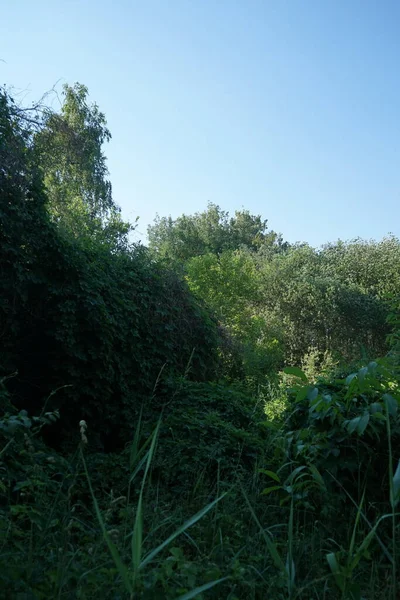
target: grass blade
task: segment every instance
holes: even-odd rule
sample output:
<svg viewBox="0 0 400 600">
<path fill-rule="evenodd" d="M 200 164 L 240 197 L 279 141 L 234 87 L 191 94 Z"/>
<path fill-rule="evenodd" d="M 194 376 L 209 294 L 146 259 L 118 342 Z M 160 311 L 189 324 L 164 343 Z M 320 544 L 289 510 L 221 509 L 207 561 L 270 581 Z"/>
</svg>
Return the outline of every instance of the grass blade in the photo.
<svg viewBox="0 0 400 600">
<path fill-rule="evenodd" d="M 132 444 L 130 454 L 130 468 L 132 469 L 134 465 L 138 458 L 139 450 L 139 442 L 141 426 L 143 410 L 143 404 L 140 411 L 138 422 L 135 431 L 134 438 Z"/>
<path fill-rule="evenodd" d="M 158 434 L 161 423 L 161 418 L 160 418 L 154 431 L 151 437 L 151 442 L 149 450 L 147 454 L 147 458 L 145 470 L 142 481 L 141 490 L 139 496 L 134 525 L 132 538 L 131 539 L 131 551 L 132 563 L 134 574 L 134 580 L 141 565 L 142 553 L 143 527 L 143 512 L 142 508 L 144 488 L 154 453 L 156 444 L 158 438 Z"/>
<path fill-rule="evenodd" d="M 180 527 L 163 542 L 153 550 L 145 557 L 140 566 L 142 568 L 152 561 L 155 556 L 160 552 L 171 542 L 177 537 L 184 532 L 198 521 L 204 516 L 225 496 L 227 492 L 224 493 L 224 494 L 206 506 L 193 516 Z"/>
<path fill-rule="evenodd" d="M 272 559 L 275 564 L 279 569 L 285 576 L 287 575 L 285 565 L 278 551 L 276 546 L 272 540 L 269 534 L 267 534 L 263 527 L 262 527 L 246 494 L 242 487 L 242 493 L 245 499 L 253 518 L 258 526 L 262 534 Z"/>
<path fill-rule="evenodd" d="M 228 579 L 230 577 L 224 577 L 217 580 L 207 583 L 192 590 L 178 597 L 176 600 L 190 600 L 194 598 L 203 592 Z"/>
<path fill-rule="evenodd" d="M 127 591 L 131 594 L 133 594 L 133 589 L 126 566 L 125 566 L 116 547 L 111 540 L 107 532 L 98 504 L 97 500 L 94 494 L 91 482 L 86 463 L 83 453 L 81 448 L 80 452 L 83 464 L 94 506 L 97 518 L 101 527 L 102 533 L 118 571 Z"/>
</svg>

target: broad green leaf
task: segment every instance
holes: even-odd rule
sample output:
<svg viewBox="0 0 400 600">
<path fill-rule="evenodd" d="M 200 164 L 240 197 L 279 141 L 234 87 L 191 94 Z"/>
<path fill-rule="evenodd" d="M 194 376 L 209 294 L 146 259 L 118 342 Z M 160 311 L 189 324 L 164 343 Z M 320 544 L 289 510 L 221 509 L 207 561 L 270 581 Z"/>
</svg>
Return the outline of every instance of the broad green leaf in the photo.
<svg viewBox="0 0 400 600">
<path fill-rule="evenodd" d="M 301 379 L 302 381 L 307 382 L 307 378 L 305 374 L 300 368 L 296 367 L 285 367 L 283 370 L 284 373 L 295 376 Z"/>
<path fill-rule="evenodd" d="M 307 387 L 302 387 L 297 393 L 296 398 L 296 402 L 300 402 L 304 400 L 307 396 L 308 391 Z"/>
<path fill-rule="evenodd" d="M 282 488 L 282 486 L 278 485 L 280 486 L 272 486 L 264 489 L 261 493 L 261 495 L 268 495 L 274 491 L 281 490 Z"/>
<path fill-rule="evenodd" d="M 396 399 L 391 395 L 387 393 L 382 396 L 382 397 L 385 402 L 387 406 L 388 413 L 392 416 L 396 415 L 398 408 L 398 403 Z"/>
<path fill-rule="evenodd" d="M 363 383 L 368 372 L 368 367 L 364 367 L 360 369 L 358 373 L 358 378 L 361 384 L 362 383 Z"/>
<path fill-rule="evenodd" d="M 261 469 L 260 468 L 259 472 L 267 475 L 279 483 L 281 482 L 280 477 L 274 472 L 269 470 Z"/>
<path fill-rule="evenodd" d="M 348 385 L 352 382 L 355 377 L 357 377 L 357 374 L 355 373 L 354 373 L 350 374 L 350 375 L 346 377 L 345 383 Z"/>
<path fill-rule="evenodd" d="M 326 489 L 326 486 L 324 481 L 320 473 L 316 467 L 314 466 L 316 465 L 311 464 L 309 467 L 311 473 L 313 478 L 315 479 L 320 486 L 321 488 Z"/>
<path fill-rule="evenodd" d="M 292 484 L 295 480 L 298 474 L 303 471 L 306 467 L 305 464 L 294 469 L 292 473 L 289 475 L 286 481 L 286 483 Z"/>
<path fill-rule="evenodd" d="M 18 491 L 26 487 L 32 486 L 33 484 L 34 483 L 30 480 L 27 480 L 16 484 L 13 489 L 13 493 L 14 492 Z"/>
<path fill-rule="evenodd" d="M 347 422 L 346 427 L 347 431 L 351 434 L 355 432 L 353 431 L 356 431 L 359 425 L 361 418 L 359 415 L 358 417 L 356 417 Z"/>
<path fill-rule="evenodd" d="M 343 592 L 345 589 L 345 579 L 342 573 L 342 569 L 337 560 L 335 553 L 330 553 L 326 555 L 326 558 L 332 573 L 339 588 Z"/>
<path fill-rule="evenodd" d="M 364 432 L 369 422 L 370 416 L 370 415 L 367 411 L 360 419 L 357 428 L 357 433 L 361 436 Z"/>
<path fill-rule="evenodd" d="M 314 387 L 315 388 L 311 388 L 307 393 L 307 397 L 310 402 L 314 401 L 318 396 L 319 391 L 318 388 Z"/>
</svg>

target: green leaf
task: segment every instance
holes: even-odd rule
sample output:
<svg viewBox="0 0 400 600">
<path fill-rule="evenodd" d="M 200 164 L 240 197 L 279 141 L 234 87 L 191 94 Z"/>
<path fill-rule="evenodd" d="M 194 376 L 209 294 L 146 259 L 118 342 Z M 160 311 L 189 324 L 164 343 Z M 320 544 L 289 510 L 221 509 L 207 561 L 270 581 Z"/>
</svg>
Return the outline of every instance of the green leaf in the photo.
<svg viewBox="0 0 400 600">
<path fill-rule="evenodd" d="M 368 367 L 364 367 L 360 369 L 358 373 L 358 378 L 360 383 L 363 383 L 368 372 Z"/>
<path fill-rule="evenodd" d="M 387 393 L 382 396 L 382 397 L 385 402 L 387 407 L 388 413 L 392 416 L 396 415 L 398 408 L 398 403 L 396 399 L 391 395 Z"/>
<path fill-rule="evenodd" d="M 261 469 L 260 468 L 259 472 L 267 475 L 279 483 L 281 482 L 280 477 L 274 472 L 269 470 Z"/>
<path fill-rule="evenodd" d="M 356 373 L 353 373 L 347 376 L 345 381 L 346 385 L 349 385 L 357 375 Z"/>
<path fill-rule="evenodd" d="M 304 400 L 307 396 L 308 391 L 307 387 L 302 387 L 297 393 L 296 398 L 296 402 L 300 402 Z"/>
<path fill-rule="evenodd" d="M 245 499 L 251 514 L 261 533 L 267 546 L 267 548 L 273 561 L 282 574 L 286 576 L 286 570 L 285 565 L 279 553 L 276 545 L 273 541 L 269 533 L 264 529 L 259 521 L 251 504 L 243 488 L 242 489 L 242 493 Z"/>
<path fill-rule="evenodd" d="M 314 387 L 315 388 L 310 388 L 310 389 L 307 393 L 307 397 L 310 402 L 314 401 L 318 396 L 319 391 L 318 388 Z"/>
<path fill-rule="evenodd" d="M 316 467 L 315 465 L 311 464 L 309 467 L 310 470 L 313 478 L 315 479 L 320 486 L 321 488 L 326 489 L 326 486 L 324 481 L 320 473 Z"/>
<path fill-rule="evenodd" d="M 337 560 L 335 553 L 330 553 L 326 555 L 326 558 L 332 573 L 339 588 L 343 593 L 345 589 L 345 579 L 342 573 L 342 569 Z"/>
<path fill-rule="evenodd" d="M 282 489 L 282 486 L 278 485 L 280 486 L 272 486 L 264 489 L 261 493 L 261 495 L 268 495 L 273 492 Z"/>
<path fill-rule="evenodd" d="M 308 381 L 306 376 L 305 374 L 300 368 L 296 367 L 284 367 L 283 372 L 289 375 L 292 375 L 297 377 L 303 381 L 306 382 Z"/>
<path fill-rule="evenodd" d="M 153 550 L 145 557 L 141 563 L 140 568 L 142 568 L 152 561 L 155 556 L 162 550 L 172 541 L 177 537 L 184 532 L 202 518 L 206 514 L 225 496 L 227 492 L 226 492 L 202 509 L 187 521 L 172 534 L 163 542 Z"/>
<path fill-rule="evenodd" d="M 370 417 L 369 412 L 354 418 L 346 422 L 346 427 L 347 431 L 351 434 L 356 431 L 359 436 L 363 434 L 368 424 Z"/>
<path fill-rule="evenodd" d="M 288 477 L 285 483 L 288 484 L 293 484 L 293 483 L 300 472 L 301 473 L 305 468 L 306 470 L 306 466 L 305 465 L 301 465 L 293 470 L 293 471 Z"/>
<path fill-rule="evenodd" d="M 357 433 L 361 436 L 364 432 L 369 422 L 370 416 L 370 415 L 367 411 L 360 419 L 357 428 Z"/>
<path fill-rule="evenodd" d="M 394 509 L 395 507 L 398 503 L 400 499 L 400 460 L 399 460 L 395 474 L 393 475 L 392 488 L 393 497 L 392 498 L 392 508 Z"/>
</svg>

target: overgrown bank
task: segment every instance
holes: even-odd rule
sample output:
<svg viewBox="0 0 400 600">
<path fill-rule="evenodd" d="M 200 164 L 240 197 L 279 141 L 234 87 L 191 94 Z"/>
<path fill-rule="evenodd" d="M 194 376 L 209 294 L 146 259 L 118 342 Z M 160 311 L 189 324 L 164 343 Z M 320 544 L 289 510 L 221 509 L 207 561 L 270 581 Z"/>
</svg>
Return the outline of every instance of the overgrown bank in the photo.
<svg viewBox="0 0 400 600">
<path fill-rule="evenodd" d="M 0 587 L 5 598 L 239 598 L 397 598 L 399 524 L 396 513 L 400 499 L 398 313 L 400 243 L 394 237 L 378 243 L 338 243 L 317 251 L 305 245 L 289 246 L 259 218 L 242 211 L 231 217 L 213 205 L 197 216 L 158 220 L 150 232 L 150 249 L 129 243 L 129 229 L 113 202 L 102 146 L 109 136 L 103 114 L 88 103 L 85 87 L 66 88 L 65 103 L 60 115 L 38 106 L 35 122 L 3 91 L 0 96 L 0 248 L 1 414 L 0 423 Z"/>
</svg>

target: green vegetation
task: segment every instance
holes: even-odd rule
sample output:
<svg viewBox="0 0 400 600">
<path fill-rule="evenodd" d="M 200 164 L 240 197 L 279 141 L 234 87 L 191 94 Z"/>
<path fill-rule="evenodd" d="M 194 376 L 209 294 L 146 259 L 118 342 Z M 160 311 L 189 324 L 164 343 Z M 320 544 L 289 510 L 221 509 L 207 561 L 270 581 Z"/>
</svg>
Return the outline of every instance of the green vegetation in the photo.
<svg viewBox="0 0 400 600">
<path fill-rule="evenodd" d="M 4 88 L 0 92 L 0 586 L 4 599 L 179 599 L 394 599 L 399 598 L 400 404 L 400 241 L 393 237 L 377 242 L 337 242 L 316 250 L 305 244 L 289 245 L 260 217 L 241 210 L 232 217 L 214 204 L 198 215 L 157 219 L 149 229 L 149 248 L 130 242 L 131 225 L 124 222 L 113 200 L 103 147 L 110 137 L 104 115 L 88 101 L 88 89 L 78 84 L 64 89 L 64 102 L 59 114 L 42 105 L 26 109 L 17 105 Z"/>
</svg>

